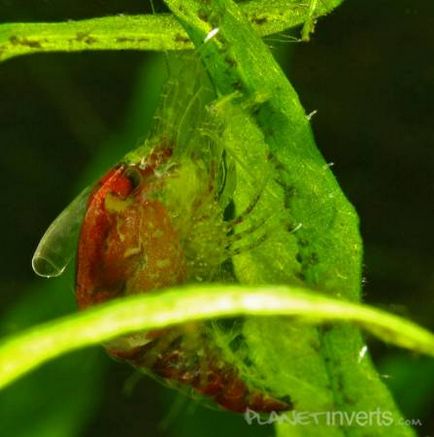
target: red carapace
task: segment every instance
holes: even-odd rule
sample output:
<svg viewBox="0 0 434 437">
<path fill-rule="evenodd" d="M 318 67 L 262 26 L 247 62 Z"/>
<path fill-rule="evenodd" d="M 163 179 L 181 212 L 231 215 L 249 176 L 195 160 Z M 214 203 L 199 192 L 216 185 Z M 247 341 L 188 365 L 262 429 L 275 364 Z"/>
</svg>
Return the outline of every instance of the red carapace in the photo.
<svg viewBox="0 0 434 437">
<path fill-rule="evenodd" d="M 89 198 L 79 240 L 77 261 L 76 296 L 79 307 L 84 308 L 112 299 L 132 294 L 145 293 L 194 280 L 190 271 L 190 265 L 183 242 L 189 239 L 189 235 L 182 235 L 186 228 L 176 227 L 176 221 L 165 199 L 165 183 L 176 174 L 176 165 L 171 164 L 171 149 L 152 150 L 146 158 L 136 164 L 120 164 L 108 172 L 97 184 Z M 291 406 L 246 383 L 235 365 L 225 360 L 224 355 L 213 341 L 205 324 L 197 323 L 149 333 L 142 333 L 126 336 L 107 345 L 108 352 L 113 356 L 159 377 L 191 387 L 197 392 L 212 399 L 221 406 L 232 411 L 241 412 L 248 408 L 260 412 L 288 410 Z"/>
</svg>

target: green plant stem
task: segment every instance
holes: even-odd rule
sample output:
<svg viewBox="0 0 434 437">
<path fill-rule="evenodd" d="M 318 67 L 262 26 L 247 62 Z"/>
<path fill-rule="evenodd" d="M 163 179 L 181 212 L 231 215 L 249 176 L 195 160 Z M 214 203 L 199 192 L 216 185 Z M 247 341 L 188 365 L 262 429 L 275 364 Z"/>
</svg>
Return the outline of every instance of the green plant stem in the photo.
<svg viewBox="0 0 434 437">
<path fill-rule="evenodd" d="M 106 341 L 122 335 L 142 330 L 151 330 L 185 322 L 191 322 L 220 317 L 244 315 L 269 316 L 292 316 L 305 323 L 336 322 L 355 322 L 382 339 L 397 345 L 434 356 L 434 336 L 422 328 L 397 316 L 370 307 L 337 300 L 317 294 L 302 288 L 282 286 L 262 286 L 258 287 L 210 285 L 200 287 L 196 286 L 181 287 L 158 293 L 146 295 L 138 295 L 104 304 L 85 311 L 34 327 L 24 332 L 3 340 L 0 346 L 0 387 L 4 387 L 29 371 L 47 361 L 67 352 Z"/>
<path fill-rule="evenodd" d="M 0 62 L 16 56 L 47 52 L 74 52 L 92 50 L 154 50 L 159 51 L 192 49 L 193 45 L 184 29 L 171 14 L 158 14 L 154 15 L 118 16 L 54 23 L 6 23 L 0 25 Z M 284 31 L 312 19 L 312 13 L 315 17 L 328 13 L 338 5 L 342 0 L 321 1 L 313 13 L 304 3 L 299 1 L 273 0 L 266 2 L 262 0 L 252 0 L 241 5 L 243 11 L 259 35 L 264 36 Z"/>
<path fill-rule="evenodd" d="M 362 249 L 357 214 L 340 189 L 315 145 L 308 119 L 294 90 L 264 44 L 246 21 L 237 4 L 230 0 L 215 0 L 208 2 L 197 0 L 165 0 L 168 5 L 188 31 L 222 100 L 231 99 L 238 112 L 245 112 L 236 125 L 229 120 L 227 130 L 243 144 L 242 138 L 257 138 L 247 143 L 243 166 L 259 176 L 265 173 L 257 170 L 261 163 L 274 162 L 274 172 L 285 188 L 283 200 L 270 211 L 287 211 L 297 231 L 282 233 L 266 250 L 267 240 L 258 250 L 232 259 L 241 283 L 270 283 L 274 282 L 302 284 L 343 300 L 360 301 Z M 411 428 L 397 424 L 402 417 L 391 395 L 369 358 L 359 362 L 358 355 L 365 343 L 356 326 L 339 325 L 317 330 L 280 321 L 273 323 L 257 321 L 243 333 L 254 348 L 261 375 L 271 375 L 266 384 L 291 397 L 297 410 L 338 410 L 350 415 L 352 411 L 372 411 L 378 408 L 390 412 L 396 425 L 387 431 L 392 436 L 414 436 Z M 340 426 L 336 428 L 276 425 L 278 436 L 383 436 L 387 433 L 379 427 Z M 270 366 L 269 362 L 279 363 L 279 357 L 284 357 L 285 364 Z M 240 193 L 234 196 L 235 203 L 243 200 Z M 256 161 L 251 155 L 255 147 L 257 155 Z M 213 31 L 212 38 L 205 38 Z M 322 2 L 310 2 L 311 6 Z M 279 199 L 277 190 L 275 199 Z"/>
</svg>

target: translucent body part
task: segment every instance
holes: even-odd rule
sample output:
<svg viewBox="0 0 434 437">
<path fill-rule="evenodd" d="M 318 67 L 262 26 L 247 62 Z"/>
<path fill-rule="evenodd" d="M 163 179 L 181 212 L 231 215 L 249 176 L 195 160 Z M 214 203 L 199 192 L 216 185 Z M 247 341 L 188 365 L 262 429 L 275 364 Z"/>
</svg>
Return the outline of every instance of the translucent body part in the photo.
<svg viewBox="0 0 434 437">
<path fill-rule="evenodd" d="M 78 235 L 84 215 L 86 211 L 88 197 L 90 189 L 86 187 L 52 223 L 47 230 L 38 245 L 32 259 L 32 267 L 35 273 L 42 277 L 48 278 L 60 276 L 64 271 L 66 267 L 73 257 L 77 243 Z"/>
<path fill-rule="evenodd" d="M 225 129 L 224 115 L 231 100 L 217 103 L 211 86 L 200 66 L 192 57 L 176 58 L 170 66 L 172 71 L 168 81 L 149 136 L 140 147 L 130 152 L 89 190 L 81 194 L 50 226 L 37 249 L 32 264 L 37 274 L 46 277 L 60 276 L 77 249 L 76 300 L 81 309 L 132 294 L 153 292 L 170 286 L 194 282 L 236 282 L 232 258 L 256 249 L 279 223 L 278 213 L 270 208 L 263 214 L 260 207 L 270 195 L 268 171 L 260 172 L 261 177 L 255 177 L 255 168 L 242 165 L 245 151 L 233 146 L 234 141 Z M 200 394 L 229 410 L 240 412 L 249 407 L 261 412 L 291 409 L 291 401 L 274 396 L 251 366 L 248 348 L 243 347 L 243 322 L 235 324 L 231 321 L 225 329 L 211 323 L 198 323 L 152 332 L 141 332 L 122 337 L 105 345 L 109 355 L 126 361 L 145 372 Z M 239 172 L 243 175 L 243 190 L 249 188 L 248 193 L 237 206 L 234 202 Z M 265 161 L 262 154 L 256 162 Z M 252 144 L 246 139 L 246 147 Z"/>
</svg>

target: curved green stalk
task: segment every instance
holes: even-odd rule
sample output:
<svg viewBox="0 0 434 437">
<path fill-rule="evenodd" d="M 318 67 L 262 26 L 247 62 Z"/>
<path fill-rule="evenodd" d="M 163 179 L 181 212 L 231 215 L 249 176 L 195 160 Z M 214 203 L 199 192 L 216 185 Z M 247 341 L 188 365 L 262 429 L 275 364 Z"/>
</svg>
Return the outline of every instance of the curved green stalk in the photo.
<svg viewBox="0 0 434 437">
<path fill-rule="evenodd" d="M 400 318 L 357 304 L 360 297 L 361 244 L 358 232 L 357 215 L 340 190 L 315 145 L 308 121 L 295 92 L 271 57 L 268 50 L 257 37 L 281 31 L 304 22 L 302 37 L 307 40 L 317 17 L 338 5 L 341 0 L 296 1 L 284 0 L 253 0 L 236 5 L 228 0 L 165 0 L 181 20 L 182 26 L 170 15 L 101 18 L 66 23 L 0 24 L 0 61 L 19 55 L 39 52 L 97 50 L 179 50 L 192 48 L 191 36 L 222 99 L 211 108 L 226 124 L 225 139 L 229 149 L 246 147 L 245 158 L 237 170 L 241 189 L 235 193 L 234 202 L 238 209 L 252 194 L 243 182 L 245 168 L 255 174 L 267 174 L 266 169 L 276 178 L 255 209 L 272 212 L 285 209 L 291 219 L 292 230 L 280 228 L 259 249 L 233 258 L 234 268 L 241 283 L 272 283 L 305 284 L 304 289 L 297 286 L 196 286 L 118 301 L 38 327 L 4 341 L 0 348 L 0 385 L 6 385 L 36 366 L 63 353 L 139 330 L 155 329 L 182 322 L 238 315 L 287 315 L 297 319 L 265 318 L 248 318 L 243 334 L 253 350 L 257 366 L 266 375 L 295 398 L 297 407 L 315 409 L 318 398 L 332 410 L 353 411 L 371 411 L 375 405 L 390 410 L 396 420 L 401 417 L 391 397 L 364 351 L 366 346 L 356 326 L 344 322 L 322 330 L 304 324 L 334 321 L 352 321 L 387 341 L 433 356 L 434 340 L 432 334 Z M 279 435 L 352 435 L 412 435 L 411 429 L 402 426 L 391 429 L 338 428 L 330 429 L 287 427 L 277 427 Z M 318 295 L 317 290 L 328 293 L 329 297 Z M 355 303 L 334 299 L 330 296 L 347 299 Z M 306 381 L 311 385 L 307 390 L 303 385 Z"/>
<path fill-rule="evenodd" d="M 281 226 L 258 249 L 232 259 L 240 283 L 276 283 L 301 284 L 343 300 L 359 302 L 361 289 L 362 247 L 357 214 L 340 189 L 327 164 L 315 145 L 309 121 L 294 90 L 266 47 L 245 19 L 237 4 L 230 0 L 215 0 L 208 2 L 197 0 L 165 0 L 168 5 L 184 26 L 194 43 L 222 101 L 215 109 L 225 121 L 226 143 L 237 150 L 243 158 L 237 169 L 237 189 L 233 199 L 238 211 L 254 193 L 255 183 L 249 183 L 248 175 L 270 175 L 269 192 L 255 209 L 256 213 L 267 217 L 279 211 L 284 213 L 289 227 Z M 391 395 L 369 358 L 359 362 L 358 355 L 365 342 L 356 327 L 347 325 L 334 326 L 329 329 L 316 329 L 280 320 L 254 320 L 246 322 L 243 334 L 250 349 L 255 351 L 255 363 L 262 380 L 276 392 L 290 396 L 296 409 L 315 411 L 373 411 L 377 408 L 389 411 L 396 425 L 386 431 L 380 427 L 341 426 L 337 427 L 293 426 L 283 423 L 276 425 L 278 436 L 384 436 L 413 436 L 412 428 L 398 425 L 402 417 Z M 247 220 L 254 226 L 254 217 Z"/>
<path fill-rule="evenodd" d="M 367 306 L 341 301 L 317 294 L 310 290 L 296 287 L 276 286 L 260 286 L 212 285 L 196 286 L 180 287 L 154 294 L 134 296 L 104 304 L 94 308 L 34 327 L 13 337 L 4 339 L 0 346 L 0 387 L 4 387 L 31 370 L 47 361 L 70 351 L 107 341 L 116 337 L 141 330 L 149 330 L 161 328 L 176 324 L 220 317 L 243 315 L 270 316 L 291 316 L 304 323 L 345 322 L 355 322 L 385 341 L 426 354 L 434 356 L 434 336 L 422 328 L 397 316 Z"/>
<path fill-rule="evenodd" d="M 184 29 L 171 14 L 157 14 L 155 15 L 117 16 L 55 23 L 10 23 L 0 24 L 0 62 L 13 57 L 27 54 L 49 52 L 74 52 L 92 50 L 154 50 L 159 51 L 192 49 L 193 45 Z M 320 1 L 314 11 L 301 1 L 273 0 L 266 2 L 262 0 L 252 0 L 242 4 L 242 10 L 260 36 L 264 36 L 280 32 L 306 22 L 311 27 L 312 18 L 326 14 L 336 7 L 343 0 L 334 0 Z"/>
</svg>

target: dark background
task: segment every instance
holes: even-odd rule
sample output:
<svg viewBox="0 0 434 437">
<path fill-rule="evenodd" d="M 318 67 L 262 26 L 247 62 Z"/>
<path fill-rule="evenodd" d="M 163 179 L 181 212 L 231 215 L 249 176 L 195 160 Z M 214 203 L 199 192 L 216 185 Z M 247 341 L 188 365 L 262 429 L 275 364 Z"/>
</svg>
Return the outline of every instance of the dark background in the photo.
<svg viewBox="0 0 434 437">
<path fill-rule="evenodd" d="M 308 113 L 318 111 L 312 120 L 317 142 L 343 188 L 359 212 L 365 247 L 365 300 L 433 328 L 434 300 L 433 210 L 434 120 L 434 7 L 432 0 L 347 0 L 336 12 L 320 20 L 310 43 L 282 43 L 283 36 L 266 39 L 279 56 Z M 135 52 L 90 52 L 81 54 L 36 55 L 12 59 L 0 65 L 0 231 L 0 300 L 2 312 L 1 328 L 3 335 L 74 310 L 72 271 L 63 278 L 47 281 L 34 277 L 29 261 L 41 235 L 54 217 L 82 189 L 130 149 L 146 134 L 158 97 L 164 70 L 164 60 L 155 54 Z M 270 435 L 271 429 L 247 427 L 237 416 L 210 411 L 180 398 L 146 378 L 137 379 L 130 368 L 109 360 L 100 349 L 76 353 L 53 362 L 8 389 L 0 399 L 0 434 L 15 436 L 78 435 L 82 436 L 227 435 Z M 430 415 L 434 398 L 434 367 L 431 361 L 371 341 L 375 361 L 407 417 L 419 419 L 424 423 L 416 428 L 420 435 L 432 435 L 434 428 Z M 0 0 L 0 21 L 56 21 L 119 14 L 143 13 L 146 9 L 142 0 L 97 0 L 92 2 L 56 0 L 18 2 Z"/>
</svg>

